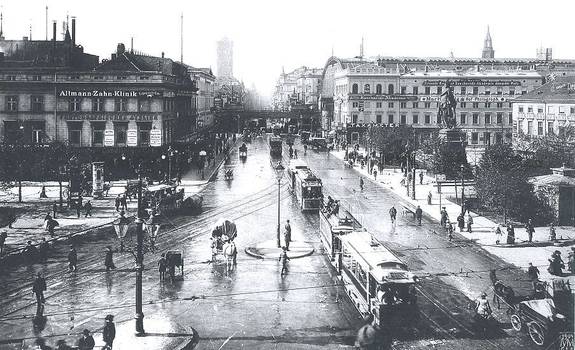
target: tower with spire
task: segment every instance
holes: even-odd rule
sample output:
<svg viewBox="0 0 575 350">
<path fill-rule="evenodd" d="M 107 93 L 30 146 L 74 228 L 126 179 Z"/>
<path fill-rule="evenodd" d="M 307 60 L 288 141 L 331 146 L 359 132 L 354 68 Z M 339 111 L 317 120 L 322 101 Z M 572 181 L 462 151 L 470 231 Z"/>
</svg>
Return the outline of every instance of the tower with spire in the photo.
<svg viewBox="0 0 575 350">
<path fill-rule="evenodd" d="M 493 59 L 494 57 L 494 49 L 493 49 L 489 26 L 487 28 L 487 33 L 484 41 L 484 45 L 482 53 L 482 58 L 485 59 Z"/>
</svg>

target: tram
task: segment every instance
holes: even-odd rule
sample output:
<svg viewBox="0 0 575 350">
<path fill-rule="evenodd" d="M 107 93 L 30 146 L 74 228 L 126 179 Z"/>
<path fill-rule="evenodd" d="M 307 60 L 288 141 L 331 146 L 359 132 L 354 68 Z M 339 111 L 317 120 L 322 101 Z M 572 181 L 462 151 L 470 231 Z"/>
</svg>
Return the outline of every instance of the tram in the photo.
<svg viewBox="0 0 575 350">
<path fill-rule="evenodd" d="M 322 205 L 322 182 L 302 160 L 292 160 L 287 171 L 289 180 L 289 184 L 298 201 L 299 204 L 302 211 L 312 211 L 319 210 Z"/>
<path fill-rule="evenodd" d="M 282 153 L 282 139 L 279 137 L 274 137 L 276 136 L 272 137 L 271 137 L 269 142 L 270 148 L 270 155 L 273 157 L 281 157 Z"/>
<path fill-rule="evenodd" d="M 358 223 L 349 212 L 339 209 L 335 212 L 326 206 L 320 213 L 320 234 L 322 243 L 331 263 L 337 271 L 338 277 L 343 283 L 346 293 L 359 312 L 365 315 L 372 313 L 378 325 L 388 327 L 403 327 L 413 315 L 416 304 L 416 286 L 417 278 L 399 258 L 382 243 L 378 241 Z"/>
</svg>

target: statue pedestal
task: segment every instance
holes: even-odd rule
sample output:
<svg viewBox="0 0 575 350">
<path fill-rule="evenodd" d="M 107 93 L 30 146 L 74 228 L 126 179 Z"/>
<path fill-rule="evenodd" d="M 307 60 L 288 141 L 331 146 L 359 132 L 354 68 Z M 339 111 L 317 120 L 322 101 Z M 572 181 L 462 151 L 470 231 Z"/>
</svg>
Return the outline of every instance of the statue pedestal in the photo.
<svg viewBox="0 0 575 350">
<path fill-rule="evenodd" d="M 444 128 L 439 130 L 439 138 L 443 141 L 449 144 L 461 144 L 464 148 L 467 144 L 467 134 L 464 132 L 458 129 L 448 129 Z"/>
</svg>

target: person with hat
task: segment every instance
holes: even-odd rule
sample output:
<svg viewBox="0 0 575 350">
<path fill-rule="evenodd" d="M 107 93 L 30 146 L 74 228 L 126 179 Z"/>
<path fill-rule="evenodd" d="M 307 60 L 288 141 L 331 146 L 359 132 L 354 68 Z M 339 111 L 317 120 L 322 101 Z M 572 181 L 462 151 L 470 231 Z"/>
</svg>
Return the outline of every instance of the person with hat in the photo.
<svg viewBox="0 0 575 350">
<path fill-rule="evenodd" d="M 533 288 L 535 291 L 538 281 L 539 283 L 539 276 L 540 272 L 536 266 L 532 266 L 534 265 L 530 262 L 529 261 L 529 265 L 527 273 L 532 283 Z"/>
<path fill-rule="evenodd" d="M 109 246 L 107 246 L 106 251 L 105 261 L 105 265 L 106 271 L 109 271 L 110 269 L 114 269 L 116 268 L 114 263 L 113 260 L 113 252 L 111 247 Z"/>
<path fill-rule="evenodd" d="M 558 250 L 554 250 L 556 251 L 552 254 L 551 259 L 547 259 L 549 260 L 550 264 L 548 268 L 548 272 L 552 275 L 558 276 L 562 276 L 563 273 L 562 270 L 564 267 L 564 263 L 562 259 L 561 258 L 561 252 Z"/>
<path fill-rule="evenodd" d="M 70 245 L 70 250 L 67 257 L 68 258 L 69 266 L 68 264 L 69 270 L 70 272 L 75 271 L 77 271 L 77 262 L 78 258 L 77 257 L 77 253 L 73 245 Z"/>
<path fill-rule="evenodd" d="M 443 228 L 445 228 L 448 220 L 449 219 L 448 214 L 446 210 L 446 207 L 442 207 L 442 209 L 440 213 L 441 215 L 440 223 Z"/>
<path fill-rule="evenodd" d="M 284 238 L 284 239 L 286 250 L 290 251 L 289 250 L 289 248 L 291 240 L 291 227 L 290 222 L 288 219 L 285 225 Z"/>
<path fill-rule="evenodd" d="M 167 268 L 167 264 L 166 254 L 164 253 L 162 253 L 160 258 L 158 262 L 158 266 L 160 277 L 160 282 L 165 280 L 165 276 Z"/>
<path fill-rule="evenodd" d="M 489 302 L 486 298 L 487 294 L 484 292 L 482 292 L 480 298 L 475 301 L 475 308 L 477 319 L 480 323 L 480 326 L 484 332 L 487 328 L 487 323 L 490 318 L 492 314 L 492 310 L 490 306 Z"/>
<path fill-rule="evenodd" d="M 556 231 L 553 223 L 551 223 L 549 229 L 549 239 L 551 242 L 555 242 L 557 240 L 556 235 Z"/>
<path fill-rule="evenodd" d="M 79 339 L 78 344 L 78 348 L 81 350 L 91 350 L 95 347 L 95 343 L 94 339 L 90 333 L 89 329 L 84 329 L 82 333 L 82 337 Z"/>
<path fill-rule="evenodd" d="M 575 247 L 571 247 L 571 250 L 568 255 L 568 267 L 569 271 L 573 274 L 575 274 Z"/>
<path fill-rule="evenodd" d="M 110 314 L 108 314 L 105 318 L 105 325 L 103 329 L 103 340 L 105 343 L 104 349 L 111 350 L 113 346 L 113 342 L 115 338 L 116 334 L 116 331 L 114 321 L 113 323 L 114 316 Z"/>
<path fill-rule="evenodd" d="M 285 273 L 287 276 L 288 268 L 288 262 L 290 259 L 288 255 L 287 256 L 287 251 L 286 247 L 282 247 L 282 251 L 278 260 L 282 262 L 281 276 L 283 276 Z"/>
<path fill-rule="evenodd" d="M 33 283 L 32 290 L 36 297 L 37 304 L 42 304 L 46 301 L 45 300 L 43 292 L 47 289 L 45 280 L 42 276 L 42 272 L 38 272 L 36 278 Z"/>
</svg>

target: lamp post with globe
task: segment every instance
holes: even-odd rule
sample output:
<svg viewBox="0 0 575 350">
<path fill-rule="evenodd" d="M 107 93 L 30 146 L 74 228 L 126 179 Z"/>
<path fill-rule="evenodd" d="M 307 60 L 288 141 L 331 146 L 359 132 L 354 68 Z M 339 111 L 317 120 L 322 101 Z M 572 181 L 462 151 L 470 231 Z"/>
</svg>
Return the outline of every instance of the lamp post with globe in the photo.
<svg viewBox="0 0 575 350">
<path fill-rule="evenodd" d="M 280 227 L 281 223 L 280 219 L 281 197 L 280 199 L 281 193 L 280 194 L 281 184 L 281 180 L 283 177 L 285 168 L 282 164 L 280 160 L 274 168 L 274 169 L 278 183 L 278 196 L 277 217 L 277 247 L 279 248 L 281 247 L 280 236 Z"/>
</svg>

